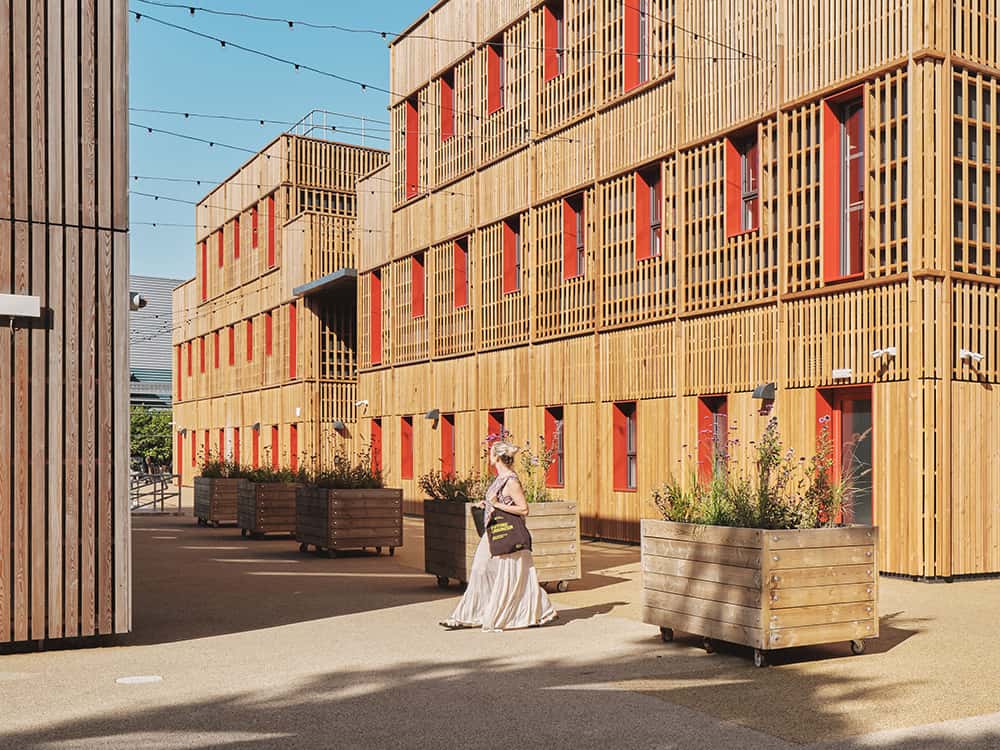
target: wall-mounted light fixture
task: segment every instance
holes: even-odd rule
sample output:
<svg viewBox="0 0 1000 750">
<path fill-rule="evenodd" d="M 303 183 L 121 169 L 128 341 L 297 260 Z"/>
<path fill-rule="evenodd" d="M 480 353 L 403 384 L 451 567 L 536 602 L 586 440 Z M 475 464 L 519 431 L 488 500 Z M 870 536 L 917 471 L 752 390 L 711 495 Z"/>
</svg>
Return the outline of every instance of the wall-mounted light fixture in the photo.
<svg viewBox="0 0 1000 750">
<path fill-rule="evenodd" d="M 960 349 L 959 358 L 962 361 L 966 361 L 975 364 L 981 363 L 986 358 L 983 354 L 966 349 Z"/>
<path fill-rule="evenodd" d="M 440 409 L 432 409 L 426 413 L 425 418 L 429 420 L 436 421 L 440 418 Z"/>
<path fill-rule="evenodd" d="M 339 434 L 343 434 L 346 432 L 347 428 L 346 424 L 340 420 L 335 420 L 332 424 L 333 429 Z"/>
<path fill-rule="evenodd" d="M 365 411 L 366 411 L 369 406 L 369 402 L 366 398 L 355 402 L 355 408 L 360 408 Z"/>
<path fill-rule="evenodd" d="M 30 318 L 37 319 L 41 317 L 41 313 L 40 298 L 36 296 L 20 295 L 0 294 L 0 317 L 23 318 Z"/>
<path fill-rule="evenodd" d="M 261 429 L 261 425 L 260 422 L 257 422 L 251 426 L 254 431 L 259 433 Z"/>
<path fill-rule="evenodd" d="M 753 399 L 768 401 L 773 401 L 776 397 L 776 383 L 758 384 L 753 393 Z"/>
<path fill-rule="evenodd" d="M 129 305 L 130 311 L 137 311 L 145 308 L 148 304 L 147 299 L 140 294 L 132 292 L 129 297 Z"/>
<path fill-rule="evenodd" d="M 871 352 L 871 356 L 873 359 L 890 358 L 895 358 L 897 355 L 897 347 L 893 346 L 882 349 L 876 349 Z"/>
<path fill-rule="evenodd" d="M 180 428 L 179 433 L 182 437 L 186 437 L 188 433 L 188 429 L 186 428 Z"/>
</svg>

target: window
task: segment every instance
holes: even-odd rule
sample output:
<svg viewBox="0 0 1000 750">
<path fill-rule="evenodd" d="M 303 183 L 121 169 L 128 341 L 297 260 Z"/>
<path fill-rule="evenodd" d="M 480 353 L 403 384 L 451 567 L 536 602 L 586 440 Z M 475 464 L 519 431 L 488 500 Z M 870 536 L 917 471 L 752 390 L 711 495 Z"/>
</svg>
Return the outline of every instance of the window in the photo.
<svg viewBox="0 0 1000 750">
<path fill-rule="evenodd" d="M 206 301 L 208 298 L 208 272 L 207 241 L 202 241 L 200 244 L 201 266 L 201 297 L 202 301 Z"/>
<path fill-rule="evenodd" d="M 382 359 L 382 285 L 380 272 L 376 271 L 371 274 L 370 307 L 370 358 L 373 365 L 380 364 Z"/>
<path fill-rule="evenodd" d="M 503 294 L 518 292 L 520 288 L 522 253 L 521 222 L 519 217 L 514 217 L 505 221 L 503 225 Z"/>
<path fill-rule="evenodd" d="M 419 191 L 419 116 L 418 101 L 416 97 L 411 97 L 405 103 L 405 197 L 409 199 L 417 196 Z"/>
<path fill-rule="evenodd" d="M 698 466 L 699 476 L 707 482 L 717 473 L 724 471 L 729 456 L 728 435 L 728 399 L 724 396 L 700 398 L 698 402 Z"/>
<path fill-rule="evenodd" d="M 455 416 L 452 414 L 442 416 L 440 424 L 441 436 L 441 472 L 443 476 L 455 476 Z"/>
<path fill-rule="evenodd" d="M 259 458 L 260 436 L 259 426 L 255 428 L 251 428 L 252 438 L 252 468 L 259 468 Z"/>
<path fill-rule="evenodd" d="M 251 208 L 251 237 L 252 249 L 257 249 L 259 245 L 259 213 L 257 205 Z"/>
<path fill-rule="evenodd" d="M 220 360 L 221 342 L 220 331 L 215 331 L 213 336 L 214 342 L 214 369 L 219 369 L 220 365 Z"/>
<path fill-rule="evenodd" d="M 568 279 L 582 276 L 585 271 L 585 255 L 586 233 L 583 196 L 578 195 L 565 199 L 563 207 L 563 217 L 564 265 L 563 278 Z"/>
<path fill-rule="evenodd" d="M 252 362 L 254 354 L 254 340 L 253 319 L 246 319 L 246 347 L 247 345 L 246 358 L 247 362 Z"/>
<path fill-rule="evenodd" d="M 636 259 L 643 260 L 658 257 L 662 254 L 662 179 L 659 165 L 636 174 Z"/>
<path fill-rule="evenodd" d="M 371 446 L 371 468 L 374 473 L 382 473 L 382 422 L 381 418 L 375 418 L 371 420 L 370 434 Z"/>
<path fill-rule="evenodd" d="M 272 425 L 271 432 L 271 461 L 273 469 L 280 469 L 280 433 L 278 425 Z"/>
<path fill-rule="evenodd" d="M 505 430 L 505 417 L 504 410 L 492 410 L 488 412 L 488 435 L 499 435 Z"/>
<path fill-rule="evenodd" d="M 272 311 L 265 312 L 265 356 L 271 356 L 273 352 L 273 320 Z"/>
<path fill-rule="evenodd" d="M 454 87 L 455 87 L 454 71 L 449 71 L 443 75 L 440 81 L 440 133 L 442 142 L 448 141 L 455 135 Z"/>
<path fill-rule="evenodd" d="M 200 360 L 200 373 L 204 374 L 206 371 L 206 346 L 205 337 L 203 336 L 199 338 Z"/>
<path fill-rule="evenodd" d="M 824 277 L 828 281 L 862 274 L 865 243 L 864 228 L 866 167 L 865 162 L 865 132 L 863 100 L 852 91 L 848 96 L 826 102 L 824 106 L 823 139 L 824 196 L 823 201 Z"/>
<path fill-rule="evenodd" d="M 240 217 L 235 217 L 233 224 L 233 235 L 234 259 L 240 259 Z"/>
<path fill-rule="evenodd" d="M 873 440 L 873 427 L 872 394 L 870 386 L 835 389 L 817 392 L 817 442 L 829 441 L 833 462 L 831 469 L 832 479 L 838 480 L 847 476 L 850 480 L 851 490 L 845 506 L 845 517 L 835 520 L 842 523 L 870 525 L 874 523 Z"/>
<path fill-rule="evenodd" d="M 230 366 L 234 366 L 236 362 L 236 356 L 235 329 L 235 325 L 228 326 L 228 341 L 229 363 Z"/>
<path fill-rule="evenodd" d="M 293 472 L 298 471 L 298 429 L 296 424 L 289 425 L 290 467 Z"/>
<path fill-rule="evenodd" d="M 613 411 L 614 490 L 619 491 L 633 491 L 637 489 L 637 437 L 636 402 L 614 404 Z"/>
<path fill-rule="evenodd" d="M 401 461 L 400 465 L 401 479 L 408 480 L 413 480 L 413 416 L 405 416 L 401 418 L 401 432 L 400 453 Z"/>
<path fill-rule="evenodd" d="M 505 54 L 502 36 L 487 44 L 487 114 L 492 115 L 504 108 L 506 70 L 505 69 Z"/>
<path fill-rule="evenodd" d="M 224 263 L 224 229 L 220 229 L 218 232 L 218 267 L 223 269 Z"/>
<path fill-rule="evenodd" d="M 289 355 L 289 378 L 294 380 L 297 376 L 297 306 L 294 302 L 289 305 L 288 310 L 289 342 L 288 341 Z"/>
<path fill-rule="evenodd" d="M 565 29 L 564 4 L 562 0 L 554 0 L 546 5 L 544 11 L 544 77 L 547 82 L 565 73 Z"/>
<path fill-rule="evenodd" d="M 759 229 L 759 176 L 760 172 L 759 145 L 756 133 L 726 140 L 726 225 L 728 238 Z"/>
<path fill-rule="evenodd" d="M 649 80 L 649 42 L 650 38 L 649 19 L 649 0 L 624 0 L 624 80 L 626 92 Z"/>
<path fill-rule="evenodd" d="M 549 487 L 560 488 L 565 486 L 564 415 L 563 406 L 548 407 L 545 412 L 545 433 L 544 438 L 546 448 L 551 451 L 553 461 L 548 470 L 545 483 Z"/>
<path fill-rule="evenodd" d="M 454 308 L 459 309 L 468 306 L 468 239 L 464 238 L 454 242 Z"/>
<path fill-rule="evenodd" d="M 275 212 L 275 199 L 273 194 L 267 198 L 267 260 L 268 268 L 273 268 L 276 263 L 275 230 L 275 223 L 276 219 Z"/>
<path fill-rule="evenodd" d="M 418 253 L 411 258 L 411 317 L 415 319 L 422 318 L 425 314 L 425 258 L 424 253 Z"/>
</svg>

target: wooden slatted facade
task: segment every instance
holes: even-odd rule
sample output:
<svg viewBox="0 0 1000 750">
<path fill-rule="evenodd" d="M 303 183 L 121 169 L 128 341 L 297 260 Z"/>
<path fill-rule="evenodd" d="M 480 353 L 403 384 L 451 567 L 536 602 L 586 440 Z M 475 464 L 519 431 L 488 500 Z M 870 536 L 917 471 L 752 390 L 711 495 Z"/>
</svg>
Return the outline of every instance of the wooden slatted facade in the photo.
<svg viewBox="0 0 1000 750">
<path fill-rule="evenodd" d="M 290 134 L 280 136 L 199 202 L 197 209 L 196 276 L 173 293 L 175 470 L 189 486 L 207 458 L 221 458 L 250 466 L 321 468 L 328 465 L 340 445 L 351 451 L 356 444 L 356 291 L 352 275 L 357 266 L 358 241 L 356 180 L 387 163 L 386 152 Z M 325 290 L 301 291 L 339 274 L 346 277 Z M 373 189 L 388 194 L 389 183 Z"/>
<path fill-rule="evenodd" d="M 1000 21 L 982 3 L 942 0 L 913 3 L 775 0 L 503 0 L 443 0 L 391 45 L 394 201 L 364 207 L 362 221 L 389 238 L 362 251 L 359 305 L 359 397 L 371 402 L 359 431 L 380 434 L 389 483 L 404 487 L 409 511 L 421 507 L 416 482 L 400 477 L 401 450 L 412 450 L 413 477 L 441 465 L 441 438 L 425 412 L 453 415 L 458 470 L 474 469 L 492 411 L 503 410 L 504 422 L 520 441 L 540 439 L 549 407 L 561 409 L 567 480 L 555 494 L 579 500 L 584 535 L 637 542 L 651 488 L 697 461 L 707 413 L 721 409 L 745 446 L 768 422 L 752 392 L 759 384 L 776 384 L 774 408 L 785 442 L 802 455 L 814 452 L 819 428 L 854 394 L 870 408 L 871 519 L 881 527 L 879 559 L 886 572 L 933 578 L 1000 572 L 998 301 L 1000 237 L 995 161 L 1000 151 Z M 615 433 L 624 418 L 634 438 L 636 486 L 624 488 Z M 411 261 L 425 258 L 427 313 L 415 320 L 411 307 Z M 455 276 L 468 279 L 467 305 L 456 305 Z M 565 221 L 565 205 L 582 206 L 581 229 Z M 411 446 L 401 436 L 403 418 L 413 418 Z M 378 358 L 372 358 L 373 311 L 377 311 Z M 459 275 L 452 247 L 467 248 Z M 513 251 L 504 242 L 511 226 L 518 230 Z M 741 177 L 752 155 L 753 186 Z M 490 68 L 499 52 L 504 76 Z"/>
<path fill-rule="evenodd" d="M 128 297 L 129 287 L 127 7 L 123 0 L 58 5 L 37 0 L 14 0 L 0 11 L 0 123 L 0 294 L 38 296 L 42 319 L 0 318 L 0 548 L 0 644 L 113 635 L 131 630 L 131 556 L 128 496 Z"/>
</svg>

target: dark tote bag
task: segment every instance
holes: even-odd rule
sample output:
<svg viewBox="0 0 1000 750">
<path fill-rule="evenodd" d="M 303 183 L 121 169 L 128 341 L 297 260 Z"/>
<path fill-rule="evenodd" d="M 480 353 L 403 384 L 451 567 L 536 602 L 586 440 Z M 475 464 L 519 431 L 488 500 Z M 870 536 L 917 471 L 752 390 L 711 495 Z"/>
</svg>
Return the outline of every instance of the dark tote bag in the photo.
<svg viewBox="0 0 1000 750">
<path fill-rule="evenodd" d="M 489 541 L 491 554 L 493 557 L 511 554 L 519 550 L 532 550 L 532 541 L 523 516 L 510 513 L 494 507 L 493 513 L 486 531 Z"/>
</svg>

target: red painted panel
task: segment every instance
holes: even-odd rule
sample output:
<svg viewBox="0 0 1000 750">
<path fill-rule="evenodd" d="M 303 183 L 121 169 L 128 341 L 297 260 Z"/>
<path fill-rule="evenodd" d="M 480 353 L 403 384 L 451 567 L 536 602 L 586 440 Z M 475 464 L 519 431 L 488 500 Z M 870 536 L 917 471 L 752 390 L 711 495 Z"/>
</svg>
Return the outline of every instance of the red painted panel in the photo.
<svg viewBox="0 0 1000 750">
<path fill-rule="evenodd" d="M 822 122 L 822 224 L 823 258 L 824 279 L 828 281 L 835 280 L 840 277 L 840 249 L 841 239 L 840 216 L 842 182 L 841 177 L 841 166 L 840 123 L 832 103 L 828 101 L 823 103 Z"/>
<path fill-rule="evenodd" d="M 561 2 L 550 2 L 544 10 L 544 78 L 547 83 L 561 74 L 562 49 L 561 40 L 561 35 L 563 20 L 563 7 Z"/>
<path fill-rule="evenodd" d="M 453 476 L 455 472 L 454 418 L 454 415 L 444 415 L 440 421 L 441 441 L 441 473 L 445 476 Z"/>
<path fill-rule="evenodd" d="M 520 285 L 517 263 L 517 249 L 518 237 L 520 229 L 517 219 L 504 221 L 503 228 L 503 293 L 507 294 L 519 291 Z"/>
<path fill-rule="evenodd" d="M 725 142 L 725 220 L 727 237 L 733 237 L 742 233 L 742 223 L 741 219 L 742 203 L 741 156 L 737 144 L 731 139 L 727 138 Z"/>
<path fill-rule="evenodd" d="M 240 428 L 237 427 L 233 429 L 233 462 L 239 466 L 241 461 L 240 448 Z"/>
<path fill-rule="evenodd" d="M 457 309 L 466 307 L 468 304 L 468 252 L 466 244 L 467 240 L 459 240 L 454 243 L 454 307 Z"/>
<path fill-rule="evenodd" d="M 246 324 L 246 344 L 247 348 L 246 355 L 247 362 L 253 361 L 254 349 L 254 344 L 253 319 L 247 319 Z"/>
<path fill-rule="evenodd" d="M 407 199 L 415 197 L 419 194 L 419 139 L 420 141 L 418 103 L 416 99 L 408 99 L 406 105 L 406 122 L 405 129 L 406 141 L 405 150 L 406 154 L 405 187 L 405 194 Z"/>
<path fill-rule="evenodd" d="M 207 242 L 203 240 L 200 244 L 201 256 L 201 297 L 202 301 L 206 301 L 208 298 L 208 271 L 207 248 Z"/>
<path fill-rule="evenodd" d="M 225 460 L 226 456 L 225 449 L 225 429 L 220 427 L 218 434 L 218 456 L 220 460 Z"/>
<path fill-rule="evenodd" d="M 401 478 L 405 480 L 409 480 L 413 479 L 413 430 L 412 417 L 401 417 Z"/>
<path fill-rule="evenodd" d="M 190 377 L 193 373 L 193 341 L 188 341 L 187 345 L 188 353 L 188 362 L 187 375 Z"/>
<path fill-rule="evenodd" d="M 650 259 L 652 252 L 650 221 L 650 199 L 650 185 L 641 173 L 636 173 L 635 181 L 636 205 L 635 203 L 636 260 Z"/>
<path fill-rule="evenodd" d="M 750 221 L 746 231 L 753 231 L 758 229 L 760 225 L 760 195 L 759 197 L 760 182 L 759 143 L 754 135 L 753 142 L 749 144 L 746 153 L 748 170 L 752 176 L 754 185 L 758 193 L 758 197 L 749 201 L 748 205 L 750 213 Z"/>
<path fill-rule="evenodd" d="M 233 224 L 233 234 L 234 256 L 235 260 L 240 258 L 240 217 L 235 217 Z"/>
<path fill-rule="evenodd" d="M 177 454 L 175 458 L 175 473 L 183 477 L 183 461 L 184 439 L 183 435 L 178 432 L 177 437 Z"/>
<path fill-rule="evenodd" d="M 640 44 L 640 17 L 639 0 L 625 0 L 624 6 L 624 82 L 626 92 L 642 83 L 640 79 L 641 71 Z"/>
<path fill-rule="evenodd" d="M 236 361 L 235 342 L 235 326 L 231 324 L 228 328 L 229 360 L 229 365 L 234 366 Z"/>
<path fill-rule="evenodd" d="M 259 245 L 259 211 L 256 205 L 251 208 L 251 237 L 252 249 L 257 249 Z"/>
<path fill-rule="evenodd" d="M 297 376 L 297 307 L 296 303 L 291 303 L 288 308 L 289 320 L 289 378 L 294 380 Z"/>
<path fill-rule="evenodd" d="M 571 199 L 564 199 L 563 204 L 563 279 L 570 279 L 579 275 L 580 270 L 577 266 L 577 230 L 578 212 Z"/>
<path fill-rule="evenodd" d="M 176 349 L 177 358 L 176 377 L 177 378 L 176 385 L 176 401 L 182 401 L 182 393 L 183 373 L 182 368 L 183 350 L 181 346 L 177 346 Z"/>
<path fill-rule="evenodd" d="M 557 422 L 556 415 L 553 410 L 550 408 L 545 410 L 544 417 L 544 439 L 546 448 L 554 451 L 557 443 Z M 554 454 L 552 463 L 547 471 L 546 478 L 546 486 L 554 488 L 558 488 L 563 486 L 559 481 L 559 473 L 558 456 Z"/>
<path fill-rule="evenodd" d="M 712 477 L 713 472 L 712 457 L 712 412 L 704 399 L 699 398 L 697 402 L 697 462 L 699 478 L 703 481 L 709 481 Z"/>
<path fill-rule="evenodd" d="M 504 65 L 504 49 L 502 40 L 497 40 L 487 45 L 487 114 L 491 115 L 502 109 L 504 105 L 503 78 L 502 70 Z"/>
<path fill-rule="evenodd" d="M 613 477 L 614 489 L 618 491 L 628 491 L 627 426 L 627 417 L 621 404 L 614 404 L 613 409 Z"/>
<path fill-rule="evenodd" d="M 259 468 L 259 453 L 260 433 L 258 429 L 251 428 L 252 438 L 252 468 Z"/>
<path fill-rule="evenodd" d="M 271 431 L 271 460 L 273 469 L 280 469 L 280 433 L 278 425 L 273 425 Z"/>
<path fill-rule="evenodd" d="M 370 436 L 371 442 L 371 459 L 372 471 L 376 473 L 381 473 L 382 469 L 382 424 L 381 419 L 372 419 L 371 424 L 371 432 Z"/>
<path fill-rule="evenodd" d="M 214 340 L 214 368 L 219 370 L 220 364 L 220 353 L 221 349 L 220 338 L 220 331 L 215 331 L 213 336 Z"/>
<path fill-rule="evenodd" d="M 272 311 L 265 312 L 265 356 L 271 356 L 273 352 L 273 320 Z"/>
<path fill-rule="evenodd" d="M 371 364 L 380 364 L 382 357 L 382 287 L 380 274 L 376 272 L 371 275 L 370 309 L 371 313 L 370 328 L 370 336 Z"/>
<path fill-rule="evenodd" d="M 411 258 L 411 314 L 412 318 L 420 318 L 424 316 L 425 312 L 425 273 L 424 258 L 423 254 L 417 254 Z"/>
<path fill-rule="evenodd" d="M 192 429 L 191 434 L 191 457 L 190 462 L 192 467 L 195 467 L 197 464 L 197 460 L 196 455 L 197 451 L 196 444 L 196 431 Z"/>
<path fill-rule="evenodd" d="M 275 209 L 275 199 L 272 194 L 267 200 L 267 258 L 268 268 L 273 268 L 276 263 L 276 247 L 275 243 L 276 239 L 276 229 L 275 224 L 276 220 Z"/>
<path fill-rule="evenodd" d="M 224 263 L 224 230 L 220 229 L 218 232 L 218 267 L 223 269 Z"/>
<path fill-rule="evenodd" d="M 209 461 L 211 457 L 210 442 L 210 433 L 209 429 L 204 431 L 203 445 L 203 449 L 204 453 L 203 460 L 205 462 Z"/>
<path fill-rule="evenodd" d="M 203 375 L 206 371 L 206 348 L 205 337 L 203 336 L 199 338 L 200 358 L 200 371 Z"/>
<path fill-rule="evenodd" d="M 298 471 L 298 431 L 296 423 L 289 426 L 290 450 L 290 467 L 292 471 Z"/>
<path fill-rule="evenodd" d="M 503 431 L 505 424 L 505 416 L 503 410 L 493 410 L 488 413 L 488 435 L 498 435 Z"/>
<path fill-rule="evenodd" d="M 442 143 L 454 137 L 455 125 L 454 100 L 454 90 L 453 73 L 448 73 L 440 79 L 440 97 L 441 101 L 440 108 L 440 131 Z"/>
</svg>

